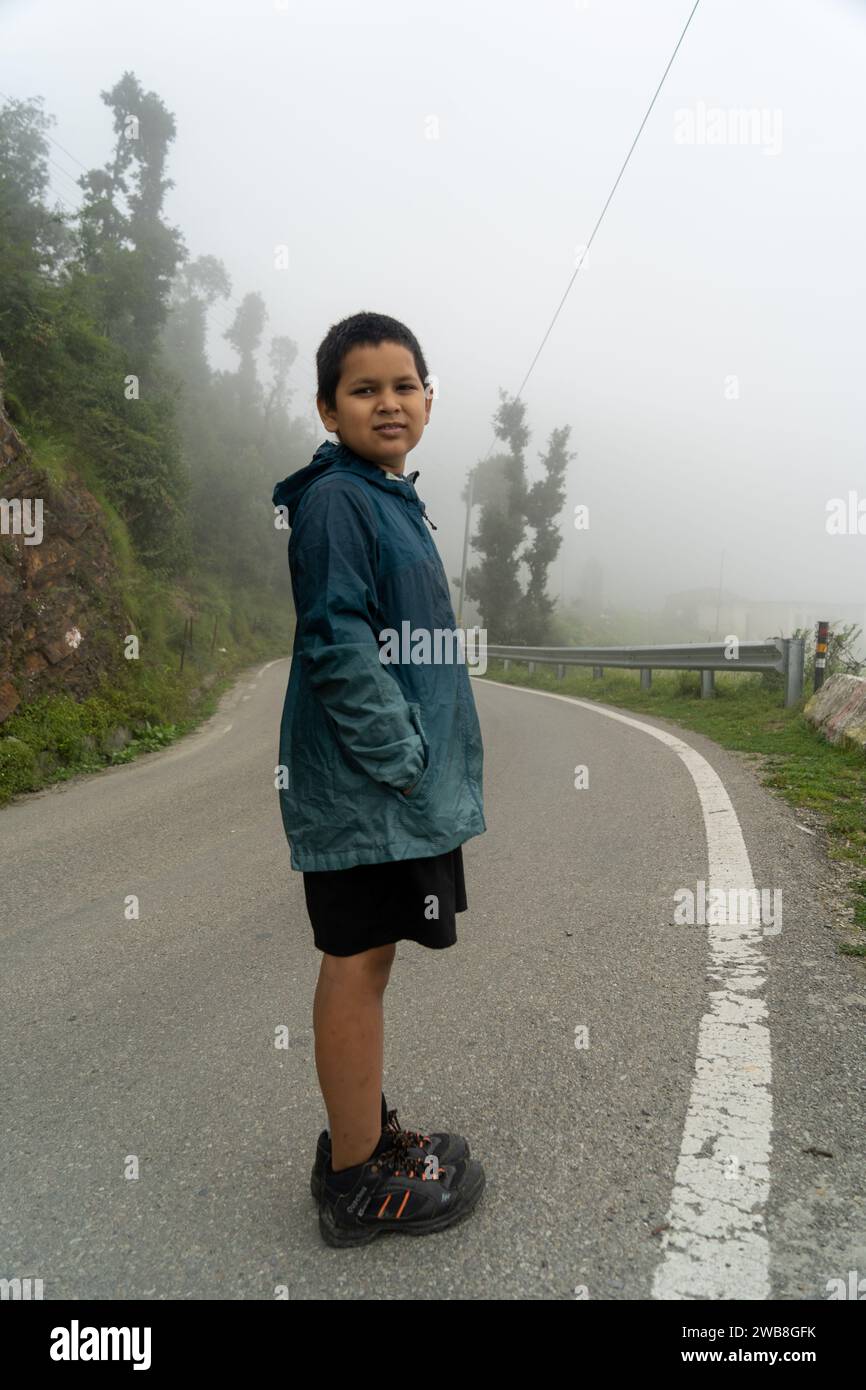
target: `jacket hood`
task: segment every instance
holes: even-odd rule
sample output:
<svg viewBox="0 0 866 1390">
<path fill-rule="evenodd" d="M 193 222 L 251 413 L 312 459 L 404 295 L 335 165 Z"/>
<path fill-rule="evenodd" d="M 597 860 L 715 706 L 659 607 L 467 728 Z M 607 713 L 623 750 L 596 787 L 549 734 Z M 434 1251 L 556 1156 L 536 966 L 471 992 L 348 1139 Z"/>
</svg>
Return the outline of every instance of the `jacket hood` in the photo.
<svg viewBox="0 0 866 1390">
<path fill-rule="evenodd" d="M 386 473 L 380 466 L 362 458 L 341 442 L 327 440 L 319 446 L 309 464 L 289 475 L 275 486 L 272 497 L 273 506 L 287 506 L 289 525 L 293 526 L 298 507 L 308 488 L 326 473 L 350 473 L 363 476 L 370 483 L 387 491 L 409 492 L 424 514 L 425 510 L 415 491 L 414 484 L 421 470 L 403 475 L 403 481 Z"/>
</svg>

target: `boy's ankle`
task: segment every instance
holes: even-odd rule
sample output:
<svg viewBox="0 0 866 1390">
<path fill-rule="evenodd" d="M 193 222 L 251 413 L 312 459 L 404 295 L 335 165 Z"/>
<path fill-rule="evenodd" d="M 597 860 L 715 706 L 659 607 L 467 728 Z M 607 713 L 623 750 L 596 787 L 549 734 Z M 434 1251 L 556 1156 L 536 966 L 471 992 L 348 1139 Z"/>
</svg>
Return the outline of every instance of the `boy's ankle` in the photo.
<svg viewBox="0 0 866 1390">
<path fill-rule="evenodd" d="M 379 1133 L 374 1141 L 368 1146 L 364 1146 L 363 1156 L 346 1158 L 346 1156 L 332 1153 L 329 1160 L 328 1168 L 331 1173 L 338 1174 L 349 1169 L 359 1168 L 369 1161 L 378 1153 L 389 1145 L 389 1137 Z"/>
<path fill-rule="evenodd" d="M 333 1144 L 333 1136 L 331 1136 L 332 1150 L 329 1163 L 330 1172 L 336 1172 L 361 1165 L 368 1160 L 374 1150 L 373 1144 L 368 1150 L 365 1158 L 347 1158 L 345 1153 L 335 1154 Z M 381 1123 L 380 1130 L 375 1137 L 374 1144 L 377 1148 L 382 1130 L 384 1132 L 388 1119 L 388 1113 L 387 1104 L 384 1092 L 381 1092 Z M 339 1158 L 339 1167 L 333 1167 L 335 1157 Z"/>
</svg>

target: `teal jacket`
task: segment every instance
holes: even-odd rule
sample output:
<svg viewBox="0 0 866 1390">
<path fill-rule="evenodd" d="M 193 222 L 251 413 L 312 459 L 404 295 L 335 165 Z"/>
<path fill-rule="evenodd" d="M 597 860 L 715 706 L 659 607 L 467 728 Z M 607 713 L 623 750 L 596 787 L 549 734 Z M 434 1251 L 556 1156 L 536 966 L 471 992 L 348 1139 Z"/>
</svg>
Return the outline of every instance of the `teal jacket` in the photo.
<svg viewBox="0 0 866 1390">
<path fill-rule="evenodd" d="M 339 443 L 328 441 L 319 447 L 310 463 L 275 486 L 274 507 L 284 507 L 291 531 L 288 554 L 296 617 L 294 646 L 280 729 L 279 765 L 287 771 L 288 785 L 279 788 L 279 802 L 293 870 L 320 871 L 441 854 L 486 831 L 482 793 L 483 745 L 467 666 L 456 645 L 449 664 L 447 641 L 436 652 L 435 630 L 455 633 L 456 623 L 444 568 L 414 484 L 418 471 L 398 479 Z M 429 633 L 430 649 L 425 653 L 414 635 L 414 662 L 409 637 L 420 629 Z M 389 629 L 401 635 L 401 648 L 387 647 Z"/>
</svg>

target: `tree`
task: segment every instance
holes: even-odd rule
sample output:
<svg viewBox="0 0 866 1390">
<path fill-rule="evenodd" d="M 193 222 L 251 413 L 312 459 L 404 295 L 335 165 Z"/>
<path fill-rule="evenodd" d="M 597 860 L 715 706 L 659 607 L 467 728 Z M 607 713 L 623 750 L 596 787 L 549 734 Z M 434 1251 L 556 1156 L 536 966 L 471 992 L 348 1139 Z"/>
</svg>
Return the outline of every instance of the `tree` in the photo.
<svg viewBox="0 0 866 1390">
<path fill-rule="evenodd" d="M 560 549 L 562 537 L 554 522 L 562 510 L 565 498 L 564 478 L 569 459 L 577 455 L 565 452 L 571 426 L 566 426 L 551 432 L 547 454 L 541 457 L 546 476 L 536 481 L 526 493 L 524 512 L 527 522 L 535 531 L 534 542 L 522 552 L 521 559 L 527 564 L 530 574 L 528 586 L 518 607 L 518 619 L 523 641 L 528 645 L 547 645 L 555 605 L 546 592 L 549 569 Z"/>
<path fill-rule="evenodd" d="M 49 148 L 46 133 L 55 121 L 41 110 L 42 98 L 10 101 L 0 111 L 0 348 L 7 359 L 7 403 L 11 416 L 20 424 L 36 403 L 56 397 L 62 356 L 58 343 L 56 316 L 64 266 L 74 251 L 74 237 L 60 208 L 47 206 Z"/>
<path fill-rule="evenodd" d="M 189 401 L 210 389 L 211 374 L 206 351 L 208 311 L 217 300 L 229 298 L 231 291 L 231 281 L 222 262 L 213 256 L 204 255 L 181 266 L 171 286 L 168 316 L 161 340 L 161 346 L 173 369 L 184 382 Z"/>
<path fill-rule="evenodd" d="M 282 413 L 286 410 L 291 394 L 288 389 L 289 374 L 298 352 L 297 344 L 287 336 L 276 336 L 271 340 L 268 358 L 272 373 L 271 387 L 265 401 L 262 428 L 258 445 L 263 448 L 269 436 L 271 421 L 275 412 Z"/>
<path fill-rule="evenodd" d="M 238 354 L 240 359 L 235 378 L 238 402 L 242 411 L 250 408 L 260 399 L 261 391 L 256 372 L 255 355 L 260 346 L 265 323 L 268 315 L 262 296 L 257 291 L 246 294 L 236 312 L 231 326 L 223 335 Z"/>
<path fill-rule="evenodd" d="M 80 217 L 84 270 L 101 281 L 104 333 L 134 357 L 138 374 L 143 377 L 152 360 L 160 331 L 166 319 L 172 279 L 187 254 L 180 231 L 165 224 L 161 216 L 165 194 L 175 184 L 164 176 L 169 146 L 176 136 L 175 119 L 155 92 L 145 93 L 133 72 L 125 72 L 113 88 L 99 95 L 112 112 L 116 141 L 113 159 L 100 170 L 92 170 L 78 179 L 85 195 Z"/>
<path fill-rule="evenodd" d="M 511 447 L 476 464 L 472 487 L 473 503 L 481 506 L 480 524 L 471 544 L 482 557 L 481 563 L 466 572 L 466 595 L 479 605 L 481 622 L 496 643 L 506 645 L 548 645 L 555 604 L 546 593 L 549 568 L 561 547 L 562 537 L 555 523 L 565 501 L 565 474 L 569 459 L 577 455 L 566 451 L 570 425 L 552 431 L 546 455 L 540 455 L 546 476 L 527 487 L 523 454 L 530 434 L 524 422 L 525 404 L 500 390 L 500 405 L 494 420 L 494 433 Z M 529 576 L 525 593 L 520 588 L 520 565 L 526 564 Z M 519 551 L 527 524 L 534 532 L 534 539 Z M 468 501 L 468 483 L 462 497 Z"/>
<path fill-rule="evenodd" d="M 478 603 L 482 625 L 498 644 L 520 642 L 519 623 L 521 592 L 518 576 L 520 557 L 517 552 L 523 536 L 526 487 L 523 453 L 529 435 L 524 423 L 525 403 L 507 399 L 506 393 L 500 390 L 500 405 L 494 418 L 494 433 L 511 446 L 510 450 L 480 464 L 478 477 L 482 499 L 479 525 L 471 543 L 482 557 L 482 563 L 466 571 L 466 595 Z"/>
</svg>

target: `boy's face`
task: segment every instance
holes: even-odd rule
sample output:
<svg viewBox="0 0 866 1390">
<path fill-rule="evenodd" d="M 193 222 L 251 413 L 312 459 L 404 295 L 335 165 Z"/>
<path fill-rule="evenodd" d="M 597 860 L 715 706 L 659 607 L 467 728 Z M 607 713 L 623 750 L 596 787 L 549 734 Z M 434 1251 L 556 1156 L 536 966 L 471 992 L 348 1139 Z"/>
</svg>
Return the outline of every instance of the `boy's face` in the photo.
<svg viewBox="0 0 866 1390">
<path fill-rule="evenodd" d="M 358 344 L 344 358 L 336 394 L 336 411 L 329 410 L 321 400 L 316 403 L 325 429 L 337 433 L 339 440 L 359 456 L 392 472 L 403 473 L 407 453 L 416 446 L 430 417 L 432 394 L 427 394 L 417 371 L 413 355 L 404 345 L 393 342 L 383 342 L 375 346 Z M 402 427 L 391 433 L 380 429 L 388 421 Z"/>
</svg>

